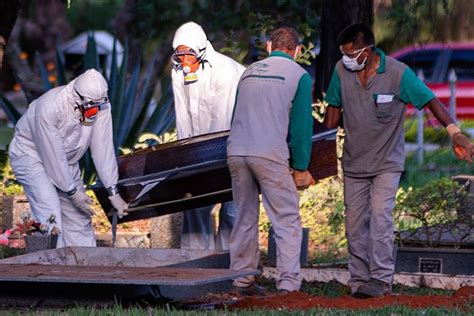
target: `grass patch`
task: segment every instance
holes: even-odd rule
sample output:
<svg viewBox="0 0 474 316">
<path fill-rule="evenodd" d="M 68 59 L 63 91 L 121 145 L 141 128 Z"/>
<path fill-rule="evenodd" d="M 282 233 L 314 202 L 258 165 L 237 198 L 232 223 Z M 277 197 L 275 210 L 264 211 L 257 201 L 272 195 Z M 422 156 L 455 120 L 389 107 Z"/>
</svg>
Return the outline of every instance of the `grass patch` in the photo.
<svg viewBox="0 0 474 316">
<path fill-rule="evenodd" d="M 451 296 L 457 291 L 451 290 L 435 289 L 427 287 L 422 287 L 416 288 L 403 286 L 396 284 L 398 285 L 394 285 L 392 290 L 394 294 L 395 293 L 405 295 L 430 296 L 428 295 L 446 295 Z"/>
<path fill-rule="evenodd" d="M 350 290 L 345 286 L 337 282 L 330 282 L 326 283 L 320 282 L 303 282 L 301 287 L 301 291 L 308 294 L 316 296 L 337 297 L 345 295 L 350 295 Z"/>
<path fill-rule="evenodd" d="M 302 284 L 301 291 L 311 295 L 317 296 L 336 297 L 346 295 L 350 295 L 350 290 L 346 286 L 334 281 L 326 283 L 320 282 L 303 282 Z M 435 289 L 427 287 L 422 287 L 416 288 L 412 287 L 408 287 L 397 284 L 393 286 L 393 294 L 411 295 L 418 296 L 441 295 L 446 295 L 451 296 L 456 292 L 452 290 Z"/>
<path fill-rule="evenodd" d="M 172 308 L 139 308 L 135 307 L 129 308 L 123 308 L 118 306 L 113 308 L 101 309 L 78 307 L 67 309 L 64 311 L 38 311 L 22 312 L 18 311 L 12 312 L 10 311 L 0 312 L 0 315 L 30 315 L 53 316 L 57 315 L 78 316 L 148 316 L 193 316 L 198 315 L 219 316 L 223 315 L 230 316 L 238 315 L 239 316 L 253 316 L 288 315 L 300 316 L 313 315 L 376 315 L 386 316 L 399 315 L 424 315 L 428 316 L 447 315 L 469 315 L 469 313 L 459 310 L 450 310 L 443 308 L 434 307 L 426 309 L 412 309 L 402 306 L 392 306 L 379 309 L 357 310 L 317 309 L 289 311 L 290 310 L 240 310 L 232 311 L 224 309 L 223 310 L 201 311 L 190 311 L 176 310 Z"/>
</svg>

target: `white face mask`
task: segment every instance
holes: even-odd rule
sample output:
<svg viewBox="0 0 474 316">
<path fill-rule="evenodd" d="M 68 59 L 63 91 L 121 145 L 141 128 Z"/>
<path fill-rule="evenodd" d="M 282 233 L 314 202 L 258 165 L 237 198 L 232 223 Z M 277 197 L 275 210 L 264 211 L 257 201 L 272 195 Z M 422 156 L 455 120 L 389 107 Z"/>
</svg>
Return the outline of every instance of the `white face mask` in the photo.
<svg viewBox="0 0 474 316">
<path fill-rule="evenodd" d="M 349 70 L 355 72 L 359 71 L 365 68 L 367 59 L 368 58 L 367 56 L 361 64 L 360 64 L 356 61 L 365 50 L 366 49 L 371 47 L 373 45 L 371 45 L 354 52 L 355 54 L 356 52 L 357 56 L 352 58 L 346 55 L 344 51 L 342 49 L 342 45 L 340 48 L 341 52 L 343 55 L 342 61 L 344 66 Z"/>
</svg>

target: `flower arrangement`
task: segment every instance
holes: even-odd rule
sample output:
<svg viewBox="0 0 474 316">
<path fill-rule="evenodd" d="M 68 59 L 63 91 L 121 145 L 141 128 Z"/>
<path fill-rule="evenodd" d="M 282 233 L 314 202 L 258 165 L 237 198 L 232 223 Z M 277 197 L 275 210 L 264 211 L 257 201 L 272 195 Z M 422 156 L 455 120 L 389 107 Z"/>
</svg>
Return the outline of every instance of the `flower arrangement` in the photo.
<svg viewBox="0 0 474 316">
<path fill-rule="evenodd" d="M 57 236 L 60 232 L 59 228 L 53 224 L 56 224 L 56 218 L 53 214 L 48 218 L 46 223 L 41 223 L 31 218 L 29 214 L 23 216 L 21 221 L 16 223 L 15 226 L 14 232 L 22 236 L 39 235 L 44 235 L 48 234 L 52 236 Z"/>
</svg>

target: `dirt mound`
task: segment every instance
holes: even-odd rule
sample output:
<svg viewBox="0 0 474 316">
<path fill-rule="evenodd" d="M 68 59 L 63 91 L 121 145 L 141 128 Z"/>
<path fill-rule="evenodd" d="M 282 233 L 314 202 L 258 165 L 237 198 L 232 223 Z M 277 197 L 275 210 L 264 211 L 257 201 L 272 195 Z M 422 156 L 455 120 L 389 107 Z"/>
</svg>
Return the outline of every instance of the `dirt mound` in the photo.
<svg viewBox="0 0 474 316">
<path fill-rule="evenodd" d="M 361 299 L 356 299 L 349 296 L 343 296 L 335 298 L 331 298 L 319 296 L 312 296 L 308 294 L 300 292 L 291 292 L 287 294 L 263 298 L 258 298 L 252 297 L 246 298 L 232 306 L 232 308 L 241 309 L 286 309 L 290 310 L 297 309 L 325 308 L 348 309 L 356 310 L 360 309 L 381 308 L 392 305 L 406 306 L 412 308 L 444 307 L 449 309 L 456 308 L 464 308 L 467 304 L 471 304 L 474 299 L 474 287 L 463 287 L 452 296 L 435 295 L 427 296 L 405 295 L 391 295 L 379 298 Z"/>
</svg>

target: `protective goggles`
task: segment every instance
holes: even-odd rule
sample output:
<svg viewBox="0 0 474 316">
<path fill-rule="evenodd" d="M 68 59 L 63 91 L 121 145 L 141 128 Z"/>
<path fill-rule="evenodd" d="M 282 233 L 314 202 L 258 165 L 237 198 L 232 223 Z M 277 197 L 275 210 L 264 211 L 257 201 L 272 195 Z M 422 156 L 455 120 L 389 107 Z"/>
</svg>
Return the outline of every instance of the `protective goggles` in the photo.
<svg viewBox="0 0 474 316">
<path fill-rule="evenodd" d="M 195 56 L 198 62 L 199 62 L 203 59 L 205 52 L 205 48 L 202 49 L 197 52 L 191 48 L 187 50 L 174 50 L 174 51 L 171 58 L 173 63 L 173 64 L 178 65 L 182 64 L 179 58 L 181 56 L 190 55 Z"/>
<path fill-rule="evenodd" d="M 85 110 L 96 107 L 100 107 L 101 105 L 106 103 L 109 101 L 107 96 L 103 98 L 99 99 L 94 99 L 81 95 L 78 91 L 74 89 L 77 94 L 80 98 L 81 101 L 79 105 Z"/>
<path fill-rule="evenodd" d="M 367 49 L 368 48 L 373 47 L 373 45 L 370 45 L 357 50 L 355 50 L 351 53 L 345 53 L 343 49 L 341 44 L 339 47 L 341 54 L 350 58 L 355 58 L 355 59 L 359 58 L 363 51 Z"/>
</svg>

